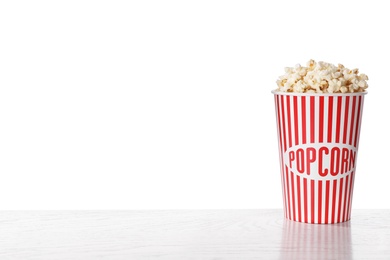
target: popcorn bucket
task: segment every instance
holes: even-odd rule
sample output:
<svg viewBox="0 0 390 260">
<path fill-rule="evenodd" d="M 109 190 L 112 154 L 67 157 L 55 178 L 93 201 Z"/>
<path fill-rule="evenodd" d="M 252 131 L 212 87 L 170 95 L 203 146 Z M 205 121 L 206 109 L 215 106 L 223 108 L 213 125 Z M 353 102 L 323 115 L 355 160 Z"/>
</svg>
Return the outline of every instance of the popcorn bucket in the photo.
<svg viewBox="0 0 390 260">
<path fill-rule="evenodd" d="M 348 221 L 351 217 L 351 207 L 355 175 L 361 122 L 363 109 L 364 96 L 366 92 L 331 94 L 320 94 L 279 92 L 273 91 L 275 103 L 282 185 L 284 212 L 286 218 L 297 222 L 330 224 Z"/>
</svg>

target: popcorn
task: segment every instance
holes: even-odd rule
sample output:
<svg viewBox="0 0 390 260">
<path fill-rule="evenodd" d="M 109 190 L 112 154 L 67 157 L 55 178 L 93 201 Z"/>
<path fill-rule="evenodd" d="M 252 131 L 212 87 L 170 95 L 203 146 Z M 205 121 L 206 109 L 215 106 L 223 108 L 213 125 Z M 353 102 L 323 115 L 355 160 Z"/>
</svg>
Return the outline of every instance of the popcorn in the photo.
<svg viewBox="0 0 390 260">
<path fill-rule="evenodd" d="M 341 64 L 335 65 L 321 61 L 317 62 L 313 60 L 309 60 L 306 65 L 308 67 L 304 67 L 298 64 L 294 67 L 286 67 L 284 75 L 280 76 L 276 82 L 278 87 L 276 91 L 286 92 L 309 93 L 343 93 L 364 92 L 368 87 L 367 81 L 368 79 L 367 75 L 362 73 L 360 75 L 357 68 L 351 70 L 345 67 Z"/>
</svg>

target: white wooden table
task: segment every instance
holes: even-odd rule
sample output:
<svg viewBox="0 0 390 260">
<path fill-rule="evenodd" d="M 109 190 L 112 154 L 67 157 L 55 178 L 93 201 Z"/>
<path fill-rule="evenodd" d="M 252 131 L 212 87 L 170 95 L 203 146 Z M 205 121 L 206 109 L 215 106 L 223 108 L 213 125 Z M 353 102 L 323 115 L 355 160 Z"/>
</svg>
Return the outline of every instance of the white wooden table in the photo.
<svg viewBox="0 0 390 260">
<path fill-rule="evenodd" d="M 0 211 L 0 259 L 25 260 L 34 259 L 45 260 L 70 259 L 74 260 L 105 259 L 115 260 L 120 259 L 239 259 L 311 259 L 390 259 L 390 210 L 352 210 L 352 221 L 340 224 L 328 225 L 317 225 L 297 223 L 283 219 L 282 210 L 168 210 L 166 211 Z"/>
</svg>

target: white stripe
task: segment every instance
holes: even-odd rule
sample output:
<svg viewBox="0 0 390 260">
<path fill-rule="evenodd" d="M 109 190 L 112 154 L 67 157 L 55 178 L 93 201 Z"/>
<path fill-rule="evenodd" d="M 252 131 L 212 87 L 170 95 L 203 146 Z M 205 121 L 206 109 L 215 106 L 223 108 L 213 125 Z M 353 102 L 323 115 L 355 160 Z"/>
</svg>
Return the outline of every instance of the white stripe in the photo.
<svg viewBox="0 0 390 260">
<path fill-rule="evenodd" d="M 310 103 L 310 97 L 306 97 L 306 111 L 307 109 L 306 118 L 306 142 L 309 143 L 310 143 L 310 123 L 311 119 L 310 121 L 311 116 Z"/>
<path fill-rule="evenodd" d="M 294 107 L 294 99 L 291 95 L 290 100 L 290 106 L 291 128 L 291 146 L 295 146 L 295 125 L 294 120 L 295 122 Z"/>
<path fill-rule="evenodd" d="M 323 130 L 323 142 L 325 143 L 327 142 L 328 126 L 328 117 L 329 117 L 328 113 L 329 101 L 329 97 L 324 97 L 324 112 L 323 119 L 324 117 Z"/>
<path fill-rule="evenodd" d="M 339 132 L 339 142 L 342 143 L 343 139 L 344 128 L 345 112 L 344 114 L 345 109 L 346 101 L 345 103 L 346 99 L 344 95 L 342 98 L 341 113 L 340 127 Z"/>
<path fill-rule="evenodd" d="M 297 97 L 297 102 L 298 124 L 298 144 L 302 144 L 302 106 L 302 101 L 301 97 Z"/>
<path fill-rule="evenodd" d="M 288 130 L 289 132 L 288 125 L 287 104 L 287 96 L 285 95 L 281 95 L 282 100 L 283 98 L 284 110 L 284 117 L 285 127 L 284 125 L 285 130 L 286 140 L 285 144 L 284 144 L 287 149 L 289 141 L 288 134 Z M 284 174 L 288 174 L 288 178 L 289 182 L 287 183 L 289 192 L 288 191 L 288 196 L 290 199 L 290 205 L 289 203 L 290 213 L 291 219 L 293 219 L 292 197 L 292 190 L 291 175 L 289 171 Z"/>
</svg>

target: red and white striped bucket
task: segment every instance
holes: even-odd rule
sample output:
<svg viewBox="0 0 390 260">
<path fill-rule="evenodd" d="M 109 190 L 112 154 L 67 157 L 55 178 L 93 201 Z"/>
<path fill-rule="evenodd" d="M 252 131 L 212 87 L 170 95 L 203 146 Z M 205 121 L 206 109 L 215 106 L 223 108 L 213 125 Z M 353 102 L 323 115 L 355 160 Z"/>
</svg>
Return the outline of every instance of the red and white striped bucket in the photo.
<svg viewBox="0 0 390 260">
<path fill-rule="evenodd" d="M 274 92 L 279 147 L 284 210 L 285 217 L 298 222 L 331 224 L 347 221 L 351 216 L 351 207 L 358 149 L 360 130 L 365 92 L 338 94 L 318 94 Z"/>
</svg>

